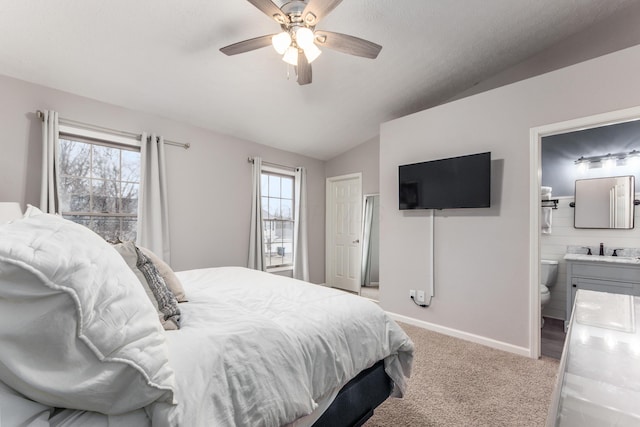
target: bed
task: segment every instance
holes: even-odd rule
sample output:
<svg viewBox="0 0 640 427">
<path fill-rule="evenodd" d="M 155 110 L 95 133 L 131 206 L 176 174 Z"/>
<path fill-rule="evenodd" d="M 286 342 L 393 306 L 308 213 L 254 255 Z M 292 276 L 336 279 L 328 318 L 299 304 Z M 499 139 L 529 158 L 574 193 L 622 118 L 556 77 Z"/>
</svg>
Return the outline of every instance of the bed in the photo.
<svg viewBox="0 0 640 427">
<path fill-rule="evenodd" d="M 134 274 L 113 247 L 82 226 L 30 208 L 24 218 L 0 226 L 0 362 L 0 425 L 50 426 L 344 426 L 361 425 L 388 396 L 403 397 L 412 365 L 413 343 L 392 319 L 372 301 L 329 288 L 240 267 L 198 269 L 174 273 L 183 286 L 188 302 L 180 303 L 180 330 L 163 330 L 153 305 Z"/>
</svg>

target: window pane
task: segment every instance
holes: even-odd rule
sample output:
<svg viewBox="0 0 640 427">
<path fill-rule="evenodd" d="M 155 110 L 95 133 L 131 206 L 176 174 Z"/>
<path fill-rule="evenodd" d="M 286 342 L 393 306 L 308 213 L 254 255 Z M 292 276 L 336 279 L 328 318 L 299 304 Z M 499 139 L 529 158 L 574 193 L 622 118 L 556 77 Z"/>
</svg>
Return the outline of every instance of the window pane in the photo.
<svg viewBox="0 0 640 427">
<path fill-rule="evenodd" d="M 269 180 L 269 179 L 268 175 L 264 174 L 262 174 L 261 177 L 261 195 L 264 196 L 269 196 L 268 190 L 269 190 L 268 184 Z"/>
<path fill-rule="evenodd" d="M 276 249 L 277 256 L 284 257 L 286 252 L 286 247 L 283 245 L 285 244 L 279 244 Z"/>
<path fill-rule="evenodd" d="M 284 198 L 289 199 L 293 199 L 293 195 L 294 179 L 291 177 L 282 177 L 281 193 L 281 197 Z"/>
<path fill-rule="evenodd" d="M 118 193 L 118 181 L 110 181 L 96 180 L 92 180 L 92 212 L 112 213 L 116 213 L 116 204 Z"/>
<path fill-rule="evenodd" d="M 67 175 L 83 177 L 89 177 L 90 173 L 91 157 L 90 158 L 91 144 L 63 139 L 59 139 L 59 161 L 60 173 L 62 176 Z"/>
<path fill-rule="evenodd" d="M 134 151 L 125 150 L 121 150 L 122 162 L 121 176 L 120 180 L 127 181 L 138 183 L 140 182 L 140 152 Z"/>
<path fill-rule="evenodd" d="M 283 259 L 283 264 L 292 264 L 293 262 L 293 243 L 285 243 L 282 245 L 284 250 Z"/>
<path fill-rule="evenodd" d="M 84 212 L 89 212 L 90 189 L 89 180 L 84 178 L 62 177 L 59 182 L 58 188 L 60 205 L 61 211 L 65 212 L 69 211 Z"/>
<path fill-rule="evenodd" d="M 120 219 L 111 217 L 93 217 L 92 225 L 92 229 L 98 234 L 107 240 L 115 240 L 120 238 Z"/>
<path fill-rule="evenodd" d="M 265 245 L 265 264 L 267 267 L 271 266 L 271 257 L 269 245 Z"/>
<path fill-rule="evenodd" d="M 137 214 L 138 202 L 138 196 L 139 184 L 135 183 L 127 182 L 121 182 L 121 203 L 120 212 L 125 213 Z"/>
<path fill-rule="evenodd" d="M 287 222 L 282 222 L 282 229 L 281 234 L 283 241 L 288 242 L 293 242 L 293 232 L 294 224 L 293 222 L 285 221 Z"/>
<path fill-rule="evenodd" d="M 293 215 L 292 202 L 291 200 L 283 199 L 280 201 L 280 205 L 281 217 L 284 219 L 293 219 Z"/>
<path fill-rule="evenodd" d="M 121 241 L 135 241 L 137 236 L 136 232 L 137 220 L 136 218 L 122 218 L 122 229 L 119 237 Z"/>
<path fill-rule="evenodd" d="M 263 221 L 264 225 L 263 236 L 264 242 L 268 245 L 273 241 L 275 234 L 275 226 L 274 221 Z"/>
<path fill-rule="evenodd" d="M 269 202 L 268 198 L 263 196 L 262 199 L 262 207 L 261 205 L 262 211 L 263 219 L 270 219 L 271 217 L 270 213 L 269 212 Z"/>
<path fill-rule="evenodd" d="M 282 221 L 277 221 L 276 224 L 275 236 L 275 240 L 279 245 L 282 241 L 283 229 L 282 225 Z"/>
<path fill-rule="evenodd" d="M 280 201 L 281 200 L 274 198 L 269 197 L 269 217 L 272 218 L 280 218 Z"/>
<path fill-rule="evenodd" d="M 281 178 L 279 176 L 269 175 L 269 197 L 280 197 L 281 192 L 280 189 Z"/>
<path fill-rule="evenodd" d="M 120 179 L 120 149 L 95 145 L 93 146 L 92 173 L 93 178 L 113 179 L 112 180 Z"/>
</svg>

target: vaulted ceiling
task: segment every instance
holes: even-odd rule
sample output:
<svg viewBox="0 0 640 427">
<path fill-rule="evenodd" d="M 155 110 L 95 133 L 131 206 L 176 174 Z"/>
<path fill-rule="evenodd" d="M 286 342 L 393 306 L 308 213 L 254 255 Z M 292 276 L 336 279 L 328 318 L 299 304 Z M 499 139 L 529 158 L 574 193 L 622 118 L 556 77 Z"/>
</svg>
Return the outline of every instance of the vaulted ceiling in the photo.
<svg viewBox="0 0 640 427">
<path fill-rule="evenodd" d="M 379 134 L 380 123 L 432 106 L 513 65 L 637 1 L 631 0 L 484 0 L 443 1 L 429 0 L 345 0 L 316 27 L 368 39 L 384 47 L 375 61 L 325 49 L 313 65 L 313 84 L 298 86 L 293 68 L 285 64 L 271 46 L 231 57 L 220 53 L 219 48 L 245 39 L 278 32 L 279 26 L 246 0 L 108 0 L 3 0 L 0 4 L 0 73 L 98 100 L 170 118 L 240 138 L 321 159 L 329 159 Z M 282 6 L 283 0 L 275 0 L 276 6 Z"/>
</svg>

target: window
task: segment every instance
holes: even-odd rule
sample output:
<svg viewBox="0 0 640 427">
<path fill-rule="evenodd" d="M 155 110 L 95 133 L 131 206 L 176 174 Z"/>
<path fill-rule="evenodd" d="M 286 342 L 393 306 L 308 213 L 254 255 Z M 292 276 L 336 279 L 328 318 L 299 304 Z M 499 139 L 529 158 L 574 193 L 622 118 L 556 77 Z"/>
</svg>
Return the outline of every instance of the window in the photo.
<svg viewBox="0 0 640 427">
<path fill-rule="evenodd" d="M 107 141 L 94 141 L 61 134 L 59 138 L 59 156 L 58 193 L 61 213 L 63 217 L 86 226 L 107 240 L 135 240 L 136 236 L 138 197 L 140 178 L 140 153 L 138 148 L 111 144 Z"/>
<path fill-rule="evenodd" d="M 265 262 L 267 268 L 293 266 L 293 258 L 294 206 L 294 175 L 263 170 L 261 177 L 261 186 L 264 242 L 265 248 Z"/>
</svg>

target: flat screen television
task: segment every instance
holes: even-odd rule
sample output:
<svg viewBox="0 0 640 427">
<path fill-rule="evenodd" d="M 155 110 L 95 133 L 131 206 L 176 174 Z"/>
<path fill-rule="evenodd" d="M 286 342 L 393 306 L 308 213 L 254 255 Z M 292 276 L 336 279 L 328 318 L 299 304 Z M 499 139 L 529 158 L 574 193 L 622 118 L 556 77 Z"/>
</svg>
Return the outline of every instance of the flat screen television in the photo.
<svg viewBox="0 0 640 427">
<path fill-rule="evenodd" d="M 491 152 L 475 154 L 404 165 L 399 165 L 399 210 L 422 209 L 479 208 L 490 207 L 491 167 Z"/>
</svg>

